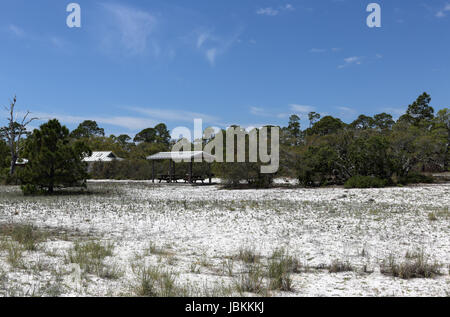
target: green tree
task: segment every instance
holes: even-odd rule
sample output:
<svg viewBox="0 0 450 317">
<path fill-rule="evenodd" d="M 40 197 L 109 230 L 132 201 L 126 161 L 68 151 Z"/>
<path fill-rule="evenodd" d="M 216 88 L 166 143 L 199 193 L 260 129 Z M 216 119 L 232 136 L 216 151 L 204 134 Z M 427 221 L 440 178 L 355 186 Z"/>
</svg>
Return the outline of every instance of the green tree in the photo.
<svg viewBox="0 0 450 317">
<path fill-rule="evenodd" d="M 170 132 L 169 131 L 164 123 L 157 124 L 154 128 L 156 135 L 156 143 L 160 143 L 168 146 L 170 142 L 171 138 Z"/>
<path fill-rule="evenodd" d="M 330 134 L 336 133 L 340 130 L 341 130 L 347 125 L 339 119 L 331 116 L 326 116 L 316 123 L 314 125 L 311 129 L 308 129 L 307 134 L 310 135 L 317 135 L 324 136 Z"/>
<path fill-rule="evenodd" d="M 1 139 L 0 140 L 0 170 L 2 170 L 8 167 L 9 165 L 9 149 L 5 141 Z"/>
<path fill-rule="evenodd" d="M 315 112 L 310 112 L 308 115 L 308 116 L 310 123 L 310 127 L 311 129 L 313 125 L 319 120 L 320 120 L 321 116 L 321 115 Z"/>
<path fill-rule="evenodd" d="M 357 119 L 350 124 L 350 125 L 353 129 L 364 130 L 371 129 L 373 128 L 375 124 L 375 120 L 371 117 L 364 115 L 360 115 Z"/>
<path fill-rule="evenodd" d="M 143 143 L 141 142 L 150 143 L 155 143 L 157 139 L 156 136 L 156 132 L 154 128 L 147 128 L 138 133 L 135 137 L 133 141 L 137 143 Z"/>
<path fill-rule="evenodd" d="M 20 178 L 24 188 L 34 187 L 52 194 L 56 188 L 81 186 L 85 186 L 85 181 L 87 177 L 87 165 L 82 161 L 85 156 L 91 153 L 85 142 L 81 141 L 71 142 L 69 131 L 65 126 L 61 126 L 58 120 L 54 119 L 42 125 L 39 129 L 35 129 L 31 136 L 27 140 L 24 152 L 29 161 L 25 168 L 20 172 Z"/>
<path fill-rule="evenodd" d="M 429 123 L 433 120 L 434 116 L 434 109 L 430 105 L 431 100 L 431 96 L 425 92 L 419 96 L 415 102 L 408 107 L 406 114 L 400 117 L 399 121 L 404 122 L 418 126 L 422 123 Z"/>
<path fill-rule="evenodd" d="M 385 113 L 381 113 L 374 116 L 374 126 L 376 129 L 383 130 L 388 130 L 392 129 L 392 128 L 395 123 L 395 122 L 393 119 L 392 115 Z"/>
<path fill-rule="evenodd" d="M 301 143 L 301 130 L 300 117 L 296 115 L 291 115 L 289 119 L 289 122 L 287 130 L 289 134 L 291 139 L 292 145 L 297 146 Z"/>
<path fill-rule="evenodd" d="M 78 139 L 85 138 L 97 137 L 101 137 L 105 136 L 105 134 L 104 129 L 99 127 L 95 121 L 89 120 L 87 120 L 83 122 L 73 131 L 72 130 L 71 136 Z"/>
</svg>

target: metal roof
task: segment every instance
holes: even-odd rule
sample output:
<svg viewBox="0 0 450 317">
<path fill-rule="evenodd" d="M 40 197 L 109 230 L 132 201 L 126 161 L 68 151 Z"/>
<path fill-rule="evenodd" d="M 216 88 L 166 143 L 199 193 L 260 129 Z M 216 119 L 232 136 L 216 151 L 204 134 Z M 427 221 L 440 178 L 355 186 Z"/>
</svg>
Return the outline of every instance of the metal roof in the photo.
<svg viewBox="0 0 450 317">
<path fill-rule="evenodd" d="M 120 160 L 122 159 L 118 157 L 111 151 L 98 151 L 96 152 L 92 152 L 92 155 L 83 159 L 84 162 L 110 162 L 116 160 Z"/>
<path fill-rule="evenodd" d="M 199 151 L 184 151 L 182 152 L 161 152 L 150 156 L 146 158 L 149 160 L 178 160 L 189 161 L 197 159 L 201 159 L 210 162 L 214 161 L 216 158 L 212 155 L 205 152 Z"/>
</svg>

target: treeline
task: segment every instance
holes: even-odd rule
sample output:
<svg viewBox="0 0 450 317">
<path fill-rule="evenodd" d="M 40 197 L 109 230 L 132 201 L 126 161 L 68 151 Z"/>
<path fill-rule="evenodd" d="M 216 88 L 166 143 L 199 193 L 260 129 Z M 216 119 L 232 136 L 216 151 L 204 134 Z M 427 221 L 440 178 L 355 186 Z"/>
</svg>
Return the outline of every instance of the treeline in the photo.
<svg viewBox="0 0 450 317">
<path fill-rule="evenodd" d="M 337 118 L 330 116 L 321 117 L 318 113 L 311 112 L 308 116 L 310 123 L 307 128 L 302 129 L 300 116 L 292 115 L 287 126 L 281 128 L 280 143 L 280 170 L 275 174 L 262 174 L 260 170 L 261 163 L 213 163 L 212 173 L 222 178 L 228 186 L 240 186 L 243 182 L 256 187 L 265 187 L 270 186 L 274 177 L 293 177 L 298 179 L 303 186 L 346 185 L 350 187 L 379 187 L 391 184 L 430 181 L 423 173 L 449 171 L 450 113 L 448 107 L 436 113 L 430 105 L 431 97 L 425 92 L 407 108 L 407 112 L 395 121 L 391 114 L 383 113 L 372 116 L 360 115 L 354 122 L 348 124 Z M 57 125 L 56 130 L 64 130 L 64 141 L 68 144 L 81 144 L 92 151 L 112 151 L 124 160 L 106 164 L 96 163 L 91 170 L 89 177 L 101 179 L 150 179 L 152 175 L 151 163 L 145 159 L 150 155 L 164 151 L 170 151 L 175 142 L 171 137 L 166 125 L 162 123 L 152 128 L 145 129 L 136 135 L 134 139 L 127 135 L 105 135 L 104 129 L 100 128 L 95 121 L 87 121 L 82 123 L 70 133 Z M 0 164 L 2 179 L 11 178 L 11 145 L 5 137 L 5 131 L 25 129 L 17 123 L 0 129 Z M 206 176 L 209 172 L 208 164 L 194 164 L 195 174 Z M 26 131 L 20 141 L 24 149 L 31 149 L 26 144 L 37 138 Z M 167 173 L 169 169 L 168 162 L 157 163 L 157 173 Z M 18 157 L 30 159 L 27 155 L 32 156 L 31 150 L 15 153 Z M 187 173 L 187 164 L 178 164 L 177 169 L 180 174 Z M 209 141 L 202 140 L 205 146 Z"/>
<path fill-rule="evenodd" d="M 283 142 L 282 169 L 281 174 L 290 175 L 295 174 L 303 186 L 316 186 L 347 183 L 348 187 L 378 187 L 390 184 L 429 181 L 429 178 L 422 176 L 424 172 L 444 172 L 449 170 L 450 114 L 448 107 L 435 114 L 433 109 L 430 105 L 431 97 L 425 93 L 409 106 L 407 112 L 395 122 L 390 114 L 382 113 L 372 117 L 361 115 L 352 123 L 346 124 L 339 119 L 328 116 L 322 118 L 317 114 L 311 113 L 309 117 L 311 121 L 310 127 L 302 131 L 299 125 L 299 117 L 292 116 L 288 127 L 283 129 Z"/>
</svg>

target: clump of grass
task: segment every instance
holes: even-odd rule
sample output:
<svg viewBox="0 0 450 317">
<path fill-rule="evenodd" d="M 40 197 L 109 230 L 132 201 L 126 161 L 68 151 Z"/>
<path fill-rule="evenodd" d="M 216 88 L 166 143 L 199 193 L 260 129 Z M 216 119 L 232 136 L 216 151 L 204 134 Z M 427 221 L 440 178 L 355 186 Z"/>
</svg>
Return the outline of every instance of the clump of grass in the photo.
<svg viewBox="0 0 450 317">
<path fill-rule="evenodd" d="M 245 273 L 239 275 L 235 280 L 235 286 L 236 290 L 240 293 L 250 293 L 263 294 L 267 292 L 267 288 L 265 287 L 264 278 L 264 272 L 259 264 L 247 264 L 246 267 Z"/>
<path fill-rule="evenodd" d="M 133 292 L 138 296 L 145 297 L 177 297 L 186 296 L 188 292 L 187 288 L 181 287 L 177 284 L 175 275 L 172 272 L 152 266 L 144 267 L 146 266 L 133 267 L 133 270 L 137 276 L 138 281 Z"/>
<path fill-rule="evenodd" d="M 66 258 L 66 262 L 71 263 L 75 263 L 79 265 L 81 269 L 87 273 L 101 275 L 104 268 L 103 261 L 105 257 L 112 256 L 113 247 L 115 246 L 111 243 L 102 244 L 94 241 L 91 241 L 86 243 L 82 243 L 76 242 L 73 249 L 69 250 L 68 254 Z"/>
<path fill-rule="evenodd" d="M 434 264 L 429 263 L 423 252 L 414 257 L 414 260 L 407 260 L 401 263 L 397 263 L 392 255 L 386 260 L 385 259 L 381 265 L 381 273 L 386 275 L 390 275 L 394 277 L 398 277 L 403 279 L 422 278 L 432 278 L 436 276 L 442 275 L 440 271 L 441 265 L 435 262 Z"/>
<path fill-rule="evenodd" d="M 168 251 L 158 246 L 152 242 L 151 242 L 146 252 L 146 255 L 152 255 L 150 254 L 162 256 L 168 256 L 172 254 Z"/>
<path fill-rule="evenodd" d="M 232 259 L 227 259 L 222 262 L 222 272 L 231 277 L 232 275 L 233 277 L 234 264 L 234 260 Z"/>
<path fill-rule="evenodd" d="M 301 266 L 297 259 L 287 254 L 284 249 L 275 250 L 268 262 L 268 276 L 270 280 L 269 285 L 270 290 L 293 291 L 291 273 L 298 273 Z"/>
<path fill-rule="evenodd" d="M 6 242 L 4 246 L 3 246 L 6 250 L 7 251 L 7 255 L 6 259 L 8 264 L 15 268 L 22 267 L 23 265 L 23 250 L 22 246 L 16 243 L 12 242 Z"/>
<path fill-rule="evenodd" d="M 251 264 L 259 263 L 261 258 L 261 256 L 252 250 L 248 248 L 241 248 L 235 258 L 244 262 L 244 263 Z"/>
<path fill-rule="evenodd" d="M 329 273 L 330 273 L 351 272 L 355 270 L 353 266 L 348 262 L 342 262 L 338 260 L 334 260 L 336 261 L 333 261 L 329 268 Z"/>
<path fill-rule="evenodd" d="M 121 270 L 119 266 L 115 265 L 111 265 L 107 266 L 103 266 L 99 269 L 99 273 L 98 275 L 99 277 L 104 279 L 115 280 L 119 279 L 123 276 L 124 272 Z"/>
<path fill-rule="evenodd" d="M 4 226 L 0 228 L 0 234 L 5 236 L 9 236 L 12 240 L 17 242 L 21 244 L 25 250 L 30 251 L 36 251 L 39 243 L 45 240 L 46 236 L 44 232 L 41 231 L 30 225 L 7 225 L 9 226 Z"/>
<path fill-rule="evenodd" d="M 435 214 L 437 213 L 431 212 L 433 213 L 429 213 L 428 216 L 428 220 L 431 221 L 437 221 L 438 219 L 437 215 Z"/>
</svg>

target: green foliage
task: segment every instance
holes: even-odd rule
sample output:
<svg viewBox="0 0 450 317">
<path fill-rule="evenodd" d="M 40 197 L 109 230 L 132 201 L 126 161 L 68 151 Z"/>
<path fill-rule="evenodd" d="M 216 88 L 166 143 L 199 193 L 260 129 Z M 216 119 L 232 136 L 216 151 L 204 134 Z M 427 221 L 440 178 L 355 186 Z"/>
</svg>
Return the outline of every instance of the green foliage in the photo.
<svg viewBox="0 0 450 317">
<path fill-rule="evenodd" d="M 169 145 L 170 141 L 170 133 L 167 128 L 167 127 L 164 123 L 160 123 L 153 128 L 149 128 L 145 129 L 138 133 L 134 139 L 134 142 L 141 143 L 139 142 L 152 143 L 159 143 L 167 145 Z"/>
<path fill-rule="evenodd" d="M 430 122 L 434 117 L 434 109 L 429 105 L 431 101 L 431 97 L 426 93 L 424 93 L 418 97 L 416 101 L 409 106 L 406 114 L 402 116 L 399 120 L 411 124 L 418 126 L 423 123 Z"/>
<path fill-rule="evenodd" d="M 399 184 L 406 185 L 410 184 L 427 183 L 433 183 L 434 181 L 433 177 L 421 174 L 415 173 L 411 173 L 411 174 L 404 176 L 400 177 L 397 182 Z"/>
<path fill-rule="evenodd" d="M 82 160 L 86 154 L 91 152 L 84 142 L 80 141 L 71 142 L 69 135 L 69 130 L 54 119 L 42 125 L 39 129 L 34 130 L 33 134 L 28 138 L 24 152 L 29 162 L 19 173 L 23 188 L 26 192 L 34 186 L 40 190 L 46 191 L 52 194 L 57 187 L 73 187 L 85 185 L 85 179 L 87 178 L 86 165 Z"/>
<path fill-rule="evenodd" d="M 71 133 L 71 137 L 79 139 L 84 138 L 90 138 L 96 136 L 97 136 L 101 137 L 105 135 L 104 129 L 98 127 L 97 123 L 95 121 L 87 120 L 86 120 L 79 125 L 77 129 L 76 129 Z"/>
<path fill-rule="evenodd" d="M 375 177 L 357 175 L 352 177 L 346 182 L 344 186 L 348 189 L 353 188 L 381 188 L 386 186 L 386 181 Z"/>
<path fill-rule="evenodd" d="M 328 116 L 324 117 L 319 121 L 313 125 L 313 127 L 307 130 L 307 134 L 310 135 L 318 135 L 323 136 L 335 133 L 345 128 L 346 124 L 339 119 L 335 118 L 331 116 Z"/>
</svg>

